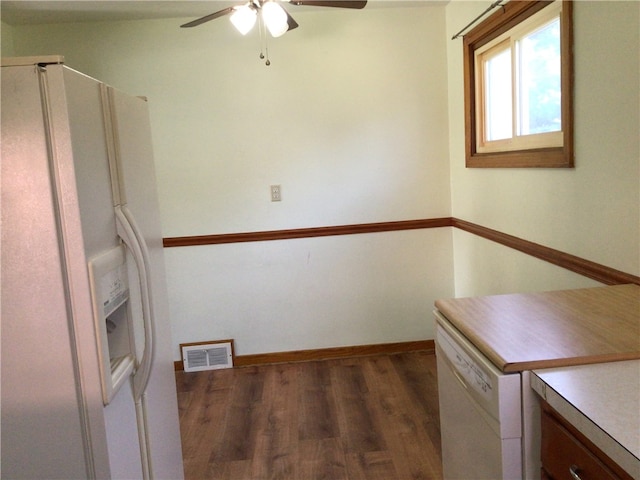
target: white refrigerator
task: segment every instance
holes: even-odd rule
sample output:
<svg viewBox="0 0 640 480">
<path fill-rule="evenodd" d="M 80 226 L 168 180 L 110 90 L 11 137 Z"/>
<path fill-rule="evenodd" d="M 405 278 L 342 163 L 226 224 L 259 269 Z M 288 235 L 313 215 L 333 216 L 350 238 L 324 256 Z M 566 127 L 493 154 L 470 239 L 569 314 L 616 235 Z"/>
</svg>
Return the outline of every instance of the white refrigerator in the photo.
<svg viewBox="0 0 640 480">
<path fill-rule="evenodd" d="M 183 474 L 176 388 L 172 361 L 164 260 L 147 101 L 130 96 L 65 66 L 61 56 L 3 59 L 1 78 L 1 214 L 1 478 L 55 479 L 113 478 L 118 479 L 182 479 Z"/>
</svg>

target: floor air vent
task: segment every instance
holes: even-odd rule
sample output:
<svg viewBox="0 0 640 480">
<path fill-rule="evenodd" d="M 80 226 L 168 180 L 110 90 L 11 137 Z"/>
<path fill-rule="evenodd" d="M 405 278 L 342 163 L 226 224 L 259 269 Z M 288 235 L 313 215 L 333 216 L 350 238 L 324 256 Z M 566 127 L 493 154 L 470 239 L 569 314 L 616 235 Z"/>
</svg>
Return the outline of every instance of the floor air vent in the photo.
<svg viewBox="0 0 640 480">
<path fill-rule="evenodd" d="M 181 349 L 184 369 L 185 372 L 190 372 L 229 368 L 233 367 L 233 340 L 223 340 L 221 341 L 215 341 L 184 344 L 180 345 Z"/>
</svg>

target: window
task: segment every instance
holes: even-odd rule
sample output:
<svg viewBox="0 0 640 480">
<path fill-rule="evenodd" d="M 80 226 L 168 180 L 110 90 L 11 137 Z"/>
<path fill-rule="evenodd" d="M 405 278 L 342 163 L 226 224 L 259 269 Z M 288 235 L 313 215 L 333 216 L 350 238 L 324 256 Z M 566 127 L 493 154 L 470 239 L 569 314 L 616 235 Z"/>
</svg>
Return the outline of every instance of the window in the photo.
<svg viewBox="0 0 640 480">
<path fill-rule="evenodd" d="M 466 158 L 466 167 L 573 167 L 572 68 L 571 1 L 510 1 L 497 12 L 472 30 L 464 37 Z"/>
</svg>

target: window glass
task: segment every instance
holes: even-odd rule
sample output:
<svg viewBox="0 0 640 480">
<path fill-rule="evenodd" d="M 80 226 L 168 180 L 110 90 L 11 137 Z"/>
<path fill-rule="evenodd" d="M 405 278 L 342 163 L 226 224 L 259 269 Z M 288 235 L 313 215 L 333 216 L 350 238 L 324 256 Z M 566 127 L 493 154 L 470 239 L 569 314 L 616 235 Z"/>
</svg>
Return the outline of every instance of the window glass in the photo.
<svg viewBox="0 0 640 480">
<path fill-rule="evenodd" d="M 511 82 L 511 54 L 509 48 L 504 48 L 491 56 L 488 55 L 484 62 L 485 68 L 485 116 L 486 138 L 488 141 L 492 141 L 510 138 L 512 134 L 512 97 L 510 93 L 512 89 Z"/>
<path fill-rule="evenodd" d="M 560 21 L 557 17 L 552 22 L 525 36 L 517 42 L 517 51 L 519 55 L 519 118 L 518 131 L 520 135 L 525 135 L 557 131 L 561 131 L 561 92 Z"/>
</svg>

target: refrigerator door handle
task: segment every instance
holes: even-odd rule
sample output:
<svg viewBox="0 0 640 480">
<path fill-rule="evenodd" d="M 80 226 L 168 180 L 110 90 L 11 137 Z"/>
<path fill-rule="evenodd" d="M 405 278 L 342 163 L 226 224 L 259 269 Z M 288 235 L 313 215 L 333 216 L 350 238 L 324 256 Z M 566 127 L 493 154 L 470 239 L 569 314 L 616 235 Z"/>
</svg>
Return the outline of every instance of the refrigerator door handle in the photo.
<svg viewBox="0 0 640 480">
<path fill-rule="evenodd" d="M 132 387 L 135 406 L 139 440 L 143 480 L 150 480 L 154 478 L 150 457 L 149 442 L 145 401 L 145 392 L 151 373 L 151 366 L 155 357 L 154 340 L 154 326 L 149 269 L 149 258 L 147 246 L 134 218 L 126 205 L 117 205 L 115 209 L 117 232 L 131 252 L 138 269 L 139 275 L 145 336 L 145 348 L 137 369 L 132 378 Z"/>
<path fill-rule="evenodd" d="M 145 345 L 142 357 L 138 363 L 138 367 L 133 377 L 133 390 L 134 400 L 139 401 L 146 389 L 151 373 L 151 368 L 155 355 L 153 306 L 149 267 L 149 256 L 147 247 L 133 216 L 126 206 L 115 206 L 117 232 L 131 252 L 138 269 L 140 282 L 144 330 L 145 334 Z"/>
</svg>

